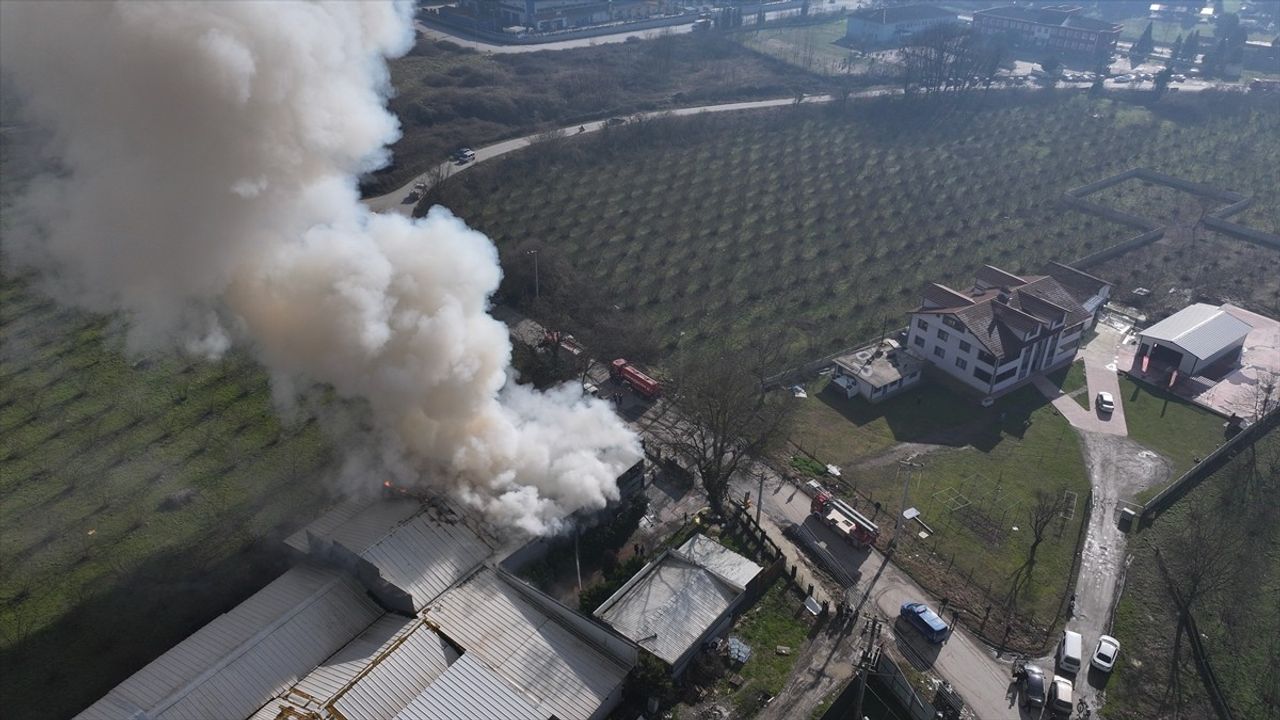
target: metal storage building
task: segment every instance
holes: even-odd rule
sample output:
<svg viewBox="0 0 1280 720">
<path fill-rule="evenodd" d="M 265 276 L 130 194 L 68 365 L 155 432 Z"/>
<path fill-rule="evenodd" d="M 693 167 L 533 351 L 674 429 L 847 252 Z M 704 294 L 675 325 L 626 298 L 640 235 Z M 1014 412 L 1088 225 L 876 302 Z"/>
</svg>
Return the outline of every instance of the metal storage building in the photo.
<svg viewBox="0 0 1280 720">
<path fill-rule="evenodd" d="M 1197 375 L 1219 361 L 1229 362 L 1233 357 L 1238 358 L 1252 326 L 1218 306 L 1196 302 L 1139 333 L 1138 361 L 1146 367 L 1150 361 L 1177 371 L 1180 375 L 1188 377 Z"/>
<path fill-rule="evenodd" d="M 698 533 L 676 550 L 668 550 L 648 564 L 596 610 L 594 614 L 622 634 L 670 665 L 674 675 L 680 675 L 707 639 L 717 636 L 727 628 L 746 594 L 747 586 L 763 571 L 760 566 Z"/>
<path fill-rule="evenodd" d="M 301 565 L 292 569 L 134 674 L 76 717 L 80 720 L 205 720 L 248 716 L 258 709 L 265 699 L 291 686 L 382 614 L 382 610 L 351 579 L 336 571 Z"/>
</svg>

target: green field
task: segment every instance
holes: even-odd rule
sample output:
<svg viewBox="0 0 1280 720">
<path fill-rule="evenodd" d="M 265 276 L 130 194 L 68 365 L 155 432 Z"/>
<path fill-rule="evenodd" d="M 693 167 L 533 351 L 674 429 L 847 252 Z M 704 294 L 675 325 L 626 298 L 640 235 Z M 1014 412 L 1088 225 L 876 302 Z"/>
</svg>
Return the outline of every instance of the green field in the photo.
<svg viewBox="0 0 1280 720">
<path fill-rule="evenodd" d="M 1115 619 L 1114 634 L 1123 644 L 1119 662 L 1107 690 L 1106 717 L 1118 720 L 1145 720 L 1156 717 L 1216 718 L 1191 654 L 1190 642 L 1184 637 L 1175 656 L 1176 606 L 1171 598 L 1170 585 L 1157 564 L 1155 553 L 1159 547 L 1176 589 L 1185 596 L 1194 578 L 1206 591 L 1192 605 L 1192 615 L 1203 638 L 1207 657 L 1234 717 L 1240 720 L 1267 720 L 1280 716 L 1280 613 L 1280 525 L 1274 521 L 1280 489 L 1280 431 L 1273 430 L 1250 450 L 1245 450 L 1130 541 L 1131 560 Z"/>
<path fill-rule="evenodd" d="M 1173 395 L 1165 393 L 1148 385 L 1136 382 L 1127 377 L 1121 377 L 1119 402 L 1123 402 L 1129 437 L 1148 448 L 1161 454 L 1171 461 L 1173 478 L 1180 476 L 1224 441 L 1223 418 Z"/>
<path fill-rule="evenodd" d="M 284 567 L 281 536 L 312 518 L 329 500 L 320 480 L 334 456 L 327 437 L 314 422 L 283 425 L 277 420 L 265 374 L 246 357 L 210 364 L 173 357 L 130 358 L 123 353 L 120 322 L 65 309 L 33 291 L 27 282 L 4 275 L 0 283 L 0 555 L 0 705 L 11 718 L 59 717 L 73 714 L 162 652 L 275 577 Z"/>
<path fill-rule="evenodd" d="M 1057 199 L 1066 189 L 1139 164 L 1259 195 L 1258 203 L 1270 209 L 1280 198 L 1260 193 L 1280 158 L 1280 117 L 1242 97 L 1181 97 L 1152 109 L 1074 94 L 1040 92 L 992 97 L 983 111 L 956 111 L 953 106 L 892 99 L 853 103 L 847 109 L 811 107 L 641 123 L 551 145 L 478 167 L 443 184 L 433 196 L 494 239 L 510 261 L 522 245 L 536 244 L 544 261 L 554 257 L 566 265 L 565 282 L 542 282 L 544 302 L 561 304 L 579 328 L 608 324 L 653 329 L 666 352 L 715 338 L 739 342 L 773 332 L 786 337 L 784 356 L 791 361 L 815 357 L 879 334 L 883 321 L 898 322 L 930 280 L 963 286 L 983 262 L 1034 273 L 1050 260 L 1068 261 L 1132 236 L 1132 229 L 1061 207 Z M 597 301 L 572 308 L 588 292 Z"/>
<path fill-rule="evenodd" d="M 917 540 L 914 526 L 903 538 L 909 542 L 895 559 L 937 595 L 951 597 L 953 605 L 980 616 L 988 600 L 1004 601 L 1011 576 L 1026 558 L 1028 539 L 1026 515 L 1038 491 L 1076 494 L 1070 520 L 1054 521 L 1038 551 L 1032 585 L 1018 600 L 1021 615 L 1019 637 L 1032 646 L 1041 641 L 1033 629 L 1053 626 L 1068 583 L 1089 484 L 1077 435 L 1034 388 L 1024 388 L 985 409 L 933 383 L 875 405 L 822 388 L 822 382 L 812 387 L 810 398 L 800 401 L 793 441 L 823 464 L 837 464 L 843 469 L 842 483 L 857 490 L 846 494 L 868 513 L 872 502 L 882 503 L 877 515 L 889 524 L 902 507 L 903 480 L 895 460 L 908 454 L 884 455 L 896 443 L 922 443 L 914 462 L 921 463 L 911 482 L 907 502 L 936 533 L 926 541 Z"/>
</svg>

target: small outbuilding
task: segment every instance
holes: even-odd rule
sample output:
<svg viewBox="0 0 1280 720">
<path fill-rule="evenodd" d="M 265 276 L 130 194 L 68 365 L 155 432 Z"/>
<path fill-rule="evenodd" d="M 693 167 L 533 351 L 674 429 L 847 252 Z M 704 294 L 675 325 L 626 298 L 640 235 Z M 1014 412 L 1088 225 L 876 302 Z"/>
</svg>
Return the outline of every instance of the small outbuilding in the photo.
<svg viewBox="0 0 1280 720">
<path fill-rule="evenodd" d="M 1174 371 L 1180 376 L 1189 377 L 1203 374 L 1213 366 L 1228 366 L 1238 361 L 1243 349 L 1245 339 L 1253 328 L 1247 323 L 1219 306 L 1199 303 L 1189 306 L 1139 333 L 1139 344 L 1136 361 L 1145 373 L 1153 366 Z"/>
<path fill-rule="evenodd" d="M 642 569 L 597 609 L 594 615 L 617 631 L 671 666 L 674 677 L 681 675 L 702 646 L 728 629 L 735 615 L 756 588 L 754 584 L 763 571 L 759 565 L 700 534 L 696 534 L 678 549 L 665 551 Z"/>
</svg>

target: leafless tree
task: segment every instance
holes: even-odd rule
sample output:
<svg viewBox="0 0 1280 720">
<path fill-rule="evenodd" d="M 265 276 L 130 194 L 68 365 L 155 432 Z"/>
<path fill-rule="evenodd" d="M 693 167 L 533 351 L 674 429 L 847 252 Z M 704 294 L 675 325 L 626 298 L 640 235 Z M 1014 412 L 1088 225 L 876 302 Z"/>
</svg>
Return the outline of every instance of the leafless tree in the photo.
<svg viewBox="0 0 1280 720">
<path fill-rule="evenodd" d="M 784 433 L 793 405 L 788 398 L 766 393 L 741 350 L 722 349 L 684 358 L 679 364 L 672 395 L 685 421 L 669 441 L 669 445 L 693 467 L 714 510 L 722 513 L 730 482 L 745 460 L 757 454 Z"/>
<path fill-rule="evenodd" d="M 929 95 L 944 93 L 964 94 L 981 86 L 990 86 L 1005 51 L 1001 45 L 983 34 L 957 25 L 942 25 L 925 30 L 909 38 L 901 51 L 903 88 L 909 94 L 920 89 Z"/>
<path fill-rule="evenodd" d="M 1028 507 L 1026 516 L 1028 528 L 1031 534 L 1031 541 L 1028 546 L 1026 560 L 1012 575 L 1009 593 L 1006 600 L 1007 605 L 1013 606 L 1021 593 L 1030 585 L 1035 567 L 1038 548 L 1045 538 L 1047 531 L 1053 520 L 1059 517 L 1064 510 L 1066 494 L 1062 488 L 1055 491 L 1038 490 L 1034 502 Z"/>
</svg>

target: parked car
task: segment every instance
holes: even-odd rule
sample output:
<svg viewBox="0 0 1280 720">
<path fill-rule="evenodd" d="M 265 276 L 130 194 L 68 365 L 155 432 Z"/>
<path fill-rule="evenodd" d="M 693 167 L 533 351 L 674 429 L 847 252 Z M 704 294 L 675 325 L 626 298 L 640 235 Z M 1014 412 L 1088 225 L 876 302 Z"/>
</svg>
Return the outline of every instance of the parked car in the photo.
<svg viewBox="0 0 1280 720">
<path fill-rule="evenodd" d="M 470 148 L 465 146 L 457 149 L 451 157 L 451 159 L 460 164 L 465 164 L 474 160 L 476 156 L 474 151 Z"/>
<path fill-rule="evenodd" d="M 600 388 L 593 382 L 587 382 L 584 384 L 583 389 L 584 394 L 592 397 L 601 398 L 601 393 Z"/>
<path fill-rule="evenodd" d="M 823 486 L 815 480 L 807 480 L 800 488 L 805 494 L 811 497 L 815 497 L 824 490 Z"/>
<path fill-rule="evenodd" d="M 1023 669 L 1023 673 L 1019 681 L 1023 706 L 1033 708 L 1041 708 L 1045 704 L 1047 688 L 1043 671 L 1035 665 L 1025 665 Z"/>
<path fill-rule="evenodd" d="M 1081 667 L 1082 651 L 1082 636 L 1074 631 L 1066 630 L 1062 633 L 1056 657 L 1057 666 L 1061 671 L 1072 674 L 1078 673 Z"/>
<path fill-rule="evenodd" d="M 1096 407 L 1100 412 L 1109 414 L 1113 412 L 1115 408 L 1114 397 L 1108 392 L 1103 391 L 1098 393 L 1096 403 Z"/>
<path fill-rule="evenodd" d="M 1134 77 L 1129 75 L 1121 75 L 1114 78 L 1112 82 L 1119 84 L 1126 84 L 1132 82 L 1134 79 Z"/>
<path fill-rule="evenodd" d="M 1051 685 L 1048 698 L 1048 707 L 1052 718 L 1069 718 L 1073 711 L 1073 686 L 1070 680 L 1055 675 Z"/>
<path fill-rule="evenodd" d="M 618 126 L 626 124 L 627 120 L 621 117 L 612 117 L 605 121 L 605 126 L 610 127 Z"/>
<path fill-rule="evenodd" d="M 1091 660 L 1092 667 L 1104 672 L 1110 672 L 1114 667 L 1120 648 L 1118 641 L 1115 638 L 1108 635 L 1103 635 L 1100 639 Z"/>
<path fill-rule="evenodd" d="M 901 606 L 900 613 L 903 618 L 920 632 L 929 642 L 937 644 L 943 643 L 950 635 L 950 627 L 924 603 L 914 602 L 908 602 Z"/>
</svg>

